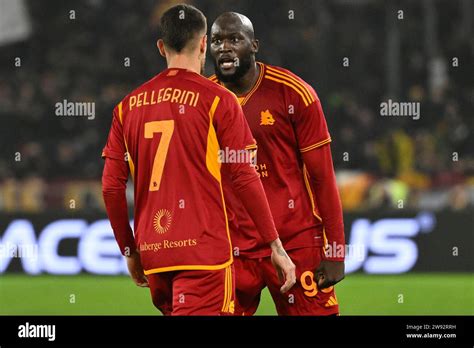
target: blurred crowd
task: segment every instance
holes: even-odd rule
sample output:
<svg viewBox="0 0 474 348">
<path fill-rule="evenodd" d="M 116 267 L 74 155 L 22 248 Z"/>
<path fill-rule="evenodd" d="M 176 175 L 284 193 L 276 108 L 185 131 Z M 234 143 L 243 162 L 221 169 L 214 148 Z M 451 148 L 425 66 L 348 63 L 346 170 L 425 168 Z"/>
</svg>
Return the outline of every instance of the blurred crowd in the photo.
<svg viewBox="0 0 474 348">
<path fill-rule="evenodd" d="M 256 35 L 260 40 L 259 60 L 290 69 L 312 85 L 321 99 L 333 141 L 331 145 L 343 202 L 347 209 L 398 208 L 402 205 L 415 208 L 462 209 L 474 205 L 474 88 L 473 77 L 474 45 L 473 10 L 473 4 L 462 0 L 433 2 L 434 33 L 427 34 L 426 7 L 422 2 L 401 1 L 393 3 L 389 10 L 385 2 L 367 1 L 222 1 L 202 0 L 192 2 L 208 16 L 209 26 L 219 13 L 231 10 L 246 14 L 254 23 Z M 162 12 L 177 1 L 84 0 L 71 3 L 56 0 L 25 2 L 33 30 L 28 40 L 0 47 L 0 117 L 2 121 L 0 144 L 0 211 L 26 210 L 35 211 L 48 207 L 69 207 L 72 197 L 87 208 L 102 207 L 100 196 L 100 178 L 103 164 L 100 157 L 110 125 L 112 109 L 128 92 L 161 71 L 166 66 L 155 46 L 158 33 L 158 21 Z M 389 99 L 420 103 L 420 118 L 380 116 L 380 103 Z M 55 116 L 55 104 L 62 101 L 95 102 L 95 118 Z M 213 73 L 212 65 L 208 60 L 206 70 L 208 76 Z M 21 58 L 21 66 L 14 66 L 16 56 Z"/>
</svg>

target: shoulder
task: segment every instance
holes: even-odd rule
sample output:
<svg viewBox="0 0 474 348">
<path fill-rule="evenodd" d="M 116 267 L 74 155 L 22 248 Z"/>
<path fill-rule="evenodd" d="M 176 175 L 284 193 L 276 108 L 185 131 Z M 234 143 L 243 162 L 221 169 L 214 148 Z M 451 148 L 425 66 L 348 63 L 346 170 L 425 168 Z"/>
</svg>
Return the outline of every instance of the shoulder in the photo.
<svg viewBox="0 0 474 348">
<path fill-rule="evenodd" d="M 300 100 L 307 106 L 311 104 L 316 101 L 320 101 L 315 91 L 310 84 L 309 84 L 300 77 L 289 70 L 281 67 L 265 64 L 265 79 L 281 86 L 281 88 L 287 92 L 291 95 Z"/>
<path fill-rule="evenodd" d="M 234 102 L 238 104 L 237 98 L 235 94 L 217 82 L 218 80 L 215 74 L 207 78 L 203 76 L 199 76 L 199 81 L 202 86 L 206 89 L 211 96 L 218 97 L 220 102 L 226 104 L 230 103 L 234 103 Z"/>
<path fill-rule="evenodd" d="M 216 74 L 212 74 L 214 75 L 209 76 L 208 79 L 213 82 L 218 83 L 218 79 Z"/>
<path fill-rule="evenodd" d="M 224 87 L 215 82 L 214 82 L 203 76 L 196 73 L 192 73 L 186 75 L 181 81 L 181 83 L 185 83 L 188 87 L 193 86 L 195 91 L 199 92 L 202 97 L 210 97 L 204 99 L 210 99 L 211 103 L 216 96 L 222 101 L 227 101 L 236 99 L 235 95 Z M 128 105 L 128 100 L 132 97 L 139 95 L 139 94 L 155 88 L 157 83 L 160 83 L 160 78 L 164 78 L 161 72 L 149 80 L 134 89 L 129 93 L 116 105 L 115 109 L 117 113 L 121 110 L 123 103 L 125 111 L 125 106 Z"/>
<path fill-rule="evenodd" d="M 232 95 L 232 93 L 224 87 L 218 83 L 218 80 L 215 74 L 207 78 L 205 76 L 199 75 L 195 77 L 197 81 L 206 89 L 207 89 L 215 94 L 228 96 L 229 94 Z"/>
<path fill-rule="evenodd" d="M 220 84 L 216 74 L 214 74 L 210 76 L 206 79 L 211 83 L 213 89 L 218 92 L 223 94 L 224 98 L 229 98 L 232 100 L 237 100 L 237 98 L 235 94 Z"/>
<path fill-rule="evenodd" d="M 114 110 L 118 111 L 116 112 L 122 111 L 122 106 L 123 104 L 125 110 L 127 104 L 129 100 L 132 96 L 136 96 L 145 91 L 160 77 L 161 73 L 161 72 L 156 75 L 147 81 L 136 87 L 130 92 L 115 106 Z"/>
</svg>

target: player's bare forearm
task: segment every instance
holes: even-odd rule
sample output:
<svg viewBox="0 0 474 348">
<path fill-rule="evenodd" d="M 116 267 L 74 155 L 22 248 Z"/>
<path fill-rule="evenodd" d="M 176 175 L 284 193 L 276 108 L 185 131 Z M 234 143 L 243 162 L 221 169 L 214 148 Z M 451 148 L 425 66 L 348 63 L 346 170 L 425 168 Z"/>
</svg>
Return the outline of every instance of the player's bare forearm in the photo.
<svg viewBox="0 0 474 348">
<path fill-rule="evenodd" d="M 278 237 L 277 239 L 271 242 L 270 246 L 272 250 L 271 259 L 272 263 L 276 269 L 279 279 L 283 284 L 280 288 L 280 293 L 285 293 L 291 289 L 296 282 L 296 266 L 290 258 L 283 247 L 282 243 Z"/>
</svg>

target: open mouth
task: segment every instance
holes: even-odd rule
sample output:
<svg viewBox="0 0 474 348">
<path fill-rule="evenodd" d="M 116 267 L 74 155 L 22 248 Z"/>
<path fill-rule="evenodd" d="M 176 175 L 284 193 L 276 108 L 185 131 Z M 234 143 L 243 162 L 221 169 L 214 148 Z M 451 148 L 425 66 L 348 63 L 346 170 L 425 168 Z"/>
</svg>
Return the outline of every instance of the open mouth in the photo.
<svg viewBox="0 0 474 348">
<path fill-rule="evenodd" d="M 233 68 L 234 67 L 235 67 L 236 58 L 227 57 L 223 57 L 218 60 L 219 67 L 224 70 L 228 70 Z"/>
</svg>

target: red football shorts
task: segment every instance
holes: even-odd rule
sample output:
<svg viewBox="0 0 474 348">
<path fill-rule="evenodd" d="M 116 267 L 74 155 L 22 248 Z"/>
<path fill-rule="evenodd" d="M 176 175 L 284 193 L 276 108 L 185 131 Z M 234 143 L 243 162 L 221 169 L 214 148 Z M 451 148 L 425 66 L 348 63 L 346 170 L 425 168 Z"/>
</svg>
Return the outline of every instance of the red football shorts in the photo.
<svg viewBox="0 0 474 348">
<path fill-rule="evenodd" d="M 165 315 L 178 315 L 182 316 L 193 315 L 232 315 L 234 312 L 235 288 L 234 267 L 232 265 L 220 270 L 191 270 L 175 271 L 152 274 L 147 276 L 151 293 L 153 304 Z"/>
<path fill-rule="evenodd" d="M 283 294 L 279 291 L 282 284 L 279 280 L 276 271 L 271 262 L 270 257 L 252 259 L 241 257 L 235 257 L 236 287 L 236 296 L 235 315 L 253 315 L 257 309 L 260 301 L 261 291 L 267 286 L 270 292 L 279 315 L 304 315 L 323 316 L 340 314 L 338 303 L 333 286 L 319 291 L 313 273 L 321 262 L 322 248 L 311 248 L 297 249 L 286 251 L 296 266 L 297 283 L 287 293 Z"/>
</svg>

